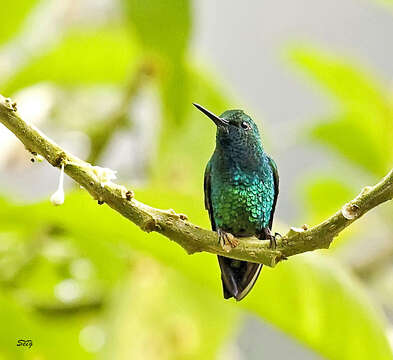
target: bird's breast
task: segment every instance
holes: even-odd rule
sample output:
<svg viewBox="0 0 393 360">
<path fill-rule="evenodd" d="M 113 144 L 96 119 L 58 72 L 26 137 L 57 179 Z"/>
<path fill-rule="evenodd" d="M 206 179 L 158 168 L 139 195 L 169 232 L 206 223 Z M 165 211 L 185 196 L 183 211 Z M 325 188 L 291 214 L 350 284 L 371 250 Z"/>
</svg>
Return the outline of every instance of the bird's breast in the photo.
<svg viewBox="0 0 393 360">
<path fill-rule="evenodd" d="M 256 172 L 247 173 L 240 171 L 213 171 L 211 181 L 211 196 L 213 210 L 213 214 L 217 227 L 239 236 L 247 236 L 254 235 L 264 228 L 268 226 L 274 198 L 274 186 L 272 174 L 267 174 Z"/>
</svg>

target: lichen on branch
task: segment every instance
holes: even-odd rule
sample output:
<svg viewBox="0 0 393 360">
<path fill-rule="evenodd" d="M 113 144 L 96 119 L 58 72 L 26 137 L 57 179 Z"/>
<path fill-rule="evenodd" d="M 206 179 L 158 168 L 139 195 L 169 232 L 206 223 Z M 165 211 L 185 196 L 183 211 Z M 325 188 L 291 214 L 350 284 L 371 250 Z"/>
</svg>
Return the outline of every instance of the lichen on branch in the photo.
<svg viewBox="0 0 393 360">
<path fill-rule="evenodd" d="M 133 192 L 111 181 L 103 181 L 100 177 L 97 168 L 67 152 L 33 126 L 25 121 L 18 115 L 16 103 L 0 95 L 0 120 L 10 131 L 14 133 L 30 152 L 43 156 L 52 166 L 60 168 L 64 166 L 64 172 L 90 193 L 95 200 L 106 203 L 113 209 L 137 225 L 144 231 L 148 232 L 155 231 L 167 237 L 180 245 L 190 254 L 204 251 L 236 259 L 260 263 L 273 267 L 281 260 L 297 254 L 318 249 L 327 248 L 336 236 L 343 230 L 370 210 L 393 198 L 393 169 L 375 186 L 365 187 L 357 197 L 345 205 L 333 215 L 321 223 L 313 227 L 291 228 L 288 233 L 277 240 L 277 246 L 274 250 L 269 248 L 269 241 L 262 241 L 254 237 L 238 239 L 238 245 L 228 251 L 224 250 L 218 242 L 217 233 L 197 226 L 188 221 L 185 215 L 176 213 L 172 210 L 162 210 L 151 207 L 136 200 L 133 196 Z"/>
</svg>

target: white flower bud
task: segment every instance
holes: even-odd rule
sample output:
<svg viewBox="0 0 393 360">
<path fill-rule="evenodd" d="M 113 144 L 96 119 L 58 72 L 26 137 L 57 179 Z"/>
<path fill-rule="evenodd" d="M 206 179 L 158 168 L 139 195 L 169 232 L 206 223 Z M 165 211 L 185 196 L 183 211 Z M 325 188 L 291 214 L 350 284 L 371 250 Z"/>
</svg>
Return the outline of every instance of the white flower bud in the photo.
<svg viewBox="0 0 393 360">
<path fill-rule="evenodd" d="M 97 166 L 92 166 L 93 172 L 101 186 L 103 187 L 107 185 L 111 184 L 112 180 L 116 179 L 116 171 L 114 171 L 108 168 L 104 168 Z"/>
<path fill-rule="evenodd" d="M 52 204 L 56 206 L 61 205 L 64 203 L 64 199 L 65 197 L 63 189 L 58 189 L 50 198 L 50 202 L 51 200 Z"/>
<path fill-rule="evenodd" d="M 60 175 L 59 183 L 57 191 L 50 197 L 50 202 L 51 200 L 52 204 L 56 206 L 61 205 L 63 204 L 65 199 L 64 188 L 64 164 L 62 164 Z"/>
</svg>

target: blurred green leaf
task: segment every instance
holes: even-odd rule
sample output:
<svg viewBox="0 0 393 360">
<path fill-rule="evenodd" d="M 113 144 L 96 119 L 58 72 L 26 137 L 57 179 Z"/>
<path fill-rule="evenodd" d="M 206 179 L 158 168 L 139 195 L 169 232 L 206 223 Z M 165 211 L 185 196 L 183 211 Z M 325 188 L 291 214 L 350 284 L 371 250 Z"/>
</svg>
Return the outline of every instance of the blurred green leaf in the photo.
<svg viewBox="0 0 393 360">
<path fill-rule="evenodd" d="M 393 149 L 391 145 L 393 138 L 393 119 L 388 97 L 379 83 L 373 77 L 350 62 L 338 57 L 317 49 L 309 47 L 297 47 L 290 51 L 292 61 L 303 69 L 315 80 L 332 96 L 339 102 L 339 115 L 331 116 L 328 120 L 313 127 L 311 133 L 312 138 L 334 149 L 354 163 L 377 176 L 384 175 L 389 168 L 393 159 Z"/>
<path fill-rule="evenodd" d="M 348 113 L 341 116 L 333 117 L 327 122 L 322 122 L 312 128 L 310 133 L 311 137 L 323 144 L 328 146 L 338 153 L 344 156 L 355 164 L 362 167 L 369 172 L 377 176 L 385 175 L 391 165 L 392 153 L 390 139 L 390 134 L 381 126 L 370 124 L 369 120 L 364 118 L 363 114 Z"/>
<path fill-rule="evenodd" d="M 191 86 L 192 86 L 189 73 L 184 59 L 174 59 L 169 61 L 165 71 L 161 75 L 159 79 L 159 88 L 161 99 L 164 118 L 164 127 L 169 128 L 173 127 L 183 129 L 189 117 L 190 105 L 192 101 L 191 96 Z"/>
<path fill-rule="evenodd" d="M 79 344 L 79 332 L 86 322 L 86 318 L 81 317 L 77 318 L 63 318 L 49 319 L 31 311 L 31 309 L 28 305 L 22 306 L 19 301 L 21 297 L 7 295 L 2 292 L 0 295 L 0 323 L 3 325 L 0 329 L 0 359 L 3 354 L 5 359 L 57 359 L 62 360 L 71 359 L 91 359 L 92 355 L 85 351 Z M 30 339 L 33 344 L 31 348 L 16 346 L 19 339 L 25 340 Z"/>
<path fill-rule="evenodd" d="M 331 256 L 316 254 L 300 255 L 281 265 L 276 269 L 264 269 L 258 285 L 253 294 L 246 298 L 244 306 L 298 339 L 301 343 L 306 344 L 325 357 L 331 359 L 392 359 L 393 355 L 386 334 L 386 325 L 382 320 L 383 314 L 379 312 L 369 298 L 367 293 L 359 283 L 337 262 Z"/>
<path fill-rule="evenodd" d="M 8 359 L 23 359 L 26 348 L 16 346 L 19 339 L 27 340 L 28 339 L 35 340 L 35 336 L 40 334 L 38 330 L 34 325 L 34 322 L 26 310 L 15 302 L 10 296 L 6 296 L 3 292 L 0 295 L 0 323 L 4 325 L 0 327 L 0 357 L 3 356 Z M 31 350 L 37 355 L 37 350 L 34 346 Z"/>
<path fill-rule="evenodd" d="M 133 269 L 132 274 L 116 292 L 112 302 L 108 317 L 111 324 L 108 332 L 110 336 L 107 350 L 108 358 L 117 360 L 128 359 L 160 360 L 191 359 L 217 359 L 217 353 L 233 328 L 237 325 L 237 309 L 230 304 L 224 304 L 212 294 L 205 292 L 203 288 L 183 277 L 178 273 L 148 258 L 144 257 L 137 261 Z"/>
<path fill-rule="evenodd" d="M 20 29 L 26 17 L 39 1 L 37 0 L 14 0 L 12 1 L 6 1 L 2 2 L 2 9 L 0 12 L 0 45 L 15 36 Z"/>
<path fill-rule="evenodd" d="M 188 45 L 191 28 L 191 15 L 190 2 L 187 0 L 169 0 L 165 1 L 155 0 L 123 0 L 125 5 L 127 15 L 130 22 L 139 36 L 141 42 L 147 51 L 173 59 L 179 58 L 183 57 Z"/>
<path fill-rule="evenodd" d="M 60 44 L 43 55 L 35 59 L 23 68 L 4 85 L 4 93 L 11 94 L 19 89 L 37 82 L 50 81 L 67 86 L 74 86 L 99 83 L 125 84 L 130 74 L 136 67 L 139 59 L 135 42 L 130 39 L 130 35 L 124 27 L 112 27 L 110 28 L 98 29 L 86 31 L 86 29 L 74 30 L 66 36 Z"/>
<path fill-rule="evenodd" d="M 308 46 L 290 48 L 291 60 L 296 64 L 306 71 L 323 87 L 343 105 L 349 108 L 364 108 L 367 112 L 370 108 L 374 108 L 374 112 L 386 115 L 389 111 L 387 104 L 387 99 L 380 84 L 376 81 L 375 76 L 369 74 L 354 62 L 320 49 Z"/>
<path fill-rule="evenodd" d="M 338 211 L 346 203 L 355 197 L 357 193 L 352 186 L 335 178 L 329 173 L 320 173 L 319 175 L 308 177 L 303 184 L 299 192 L 305 195 L 302 197 L 305 201 L 305 208 L 307 212 L 307 216 L 310 220 L 309 225 L 314 225 L 328 218 Z M 346 243 L 350 239 L 355 239 L 363 225 L 356 223 L 339 235 L 331 245 L 329 249 L 332 250 Z"/>
<path fill-rule="evenodd" d="M 186 58 L 191 32 L 191 15 L 190 0 L 170 0 L 166 1 L 154 0 L 123 0 L 128 18 L 132 31 L 136 33 L 144 50 L 146 58 L 151 58 L 159 78 L 159 84 L 164 116 L 164 126 L 184 124 L 186 115 L 189 110 L 188 105 L 190 101 L 190 87 L 186 64 Z"/>
<path fill-rule="evenodd" d="M 351 200 L 356 195 L 356 191 L 349 185 L 331 176 L 331 174 L 318 174 L 318 176 L 310 177 L 302 186 L 305 194 L 308 213 L 312 216 L 311 219 L 313 225 L 329 217 L 342 207 L 345 203 Z"/>
<path fill-rule="evenodd" d="M 382 314 L 377 311 L 363 289 L 342 267 L 327 256 L 316 254 L 295 257 L 274 269 L 264 268 L 261 277 L 252 293 L 244 300 L 236 305 L 256 313 L 324 356 L 334 359 L 392 359 L 392 353 L 385 332 L 385 327 Z M 212 292 L 221 298 L 221 288 L 219 271 L 215 256 L 204 253 L 190 257 L 179 247 L 156 233 L 146 234 L 141 231 L 107 207 L 98 207 L 87 194 L 68 195 L 64 206 L 54 209 L 49 202 L 23 207 L 10 207 L 0 210 L 0 219 L 3 211 L 24 219 L 27 213 L 36 213 L 45 214 L 46 221 L 60 223 L 75 239 L 82 235 L 111 242 L 119 242 L 128 243 L 132 248 L 148 254 L 177 270 L 191 282 L 198 284 L 207 292 Z M 195 198 L 174 193 L 169 193 L 156 189 L 136 192 L 137 198 L 151 205 L 166 208 L 170 207 L 187 214 L 191 221 L 207 227 L 207 216 L 203 208 L 203 196 Z M 76 210 L 83 209 L 83 216 Z"/>
</svg>

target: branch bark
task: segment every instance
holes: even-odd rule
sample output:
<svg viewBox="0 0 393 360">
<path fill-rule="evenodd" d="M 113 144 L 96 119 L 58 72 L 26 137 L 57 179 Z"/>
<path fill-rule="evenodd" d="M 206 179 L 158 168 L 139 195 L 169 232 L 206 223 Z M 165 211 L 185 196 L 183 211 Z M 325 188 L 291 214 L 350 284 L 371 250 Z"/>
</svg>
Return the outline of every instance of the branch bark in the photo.
<svg viewBox="0 0 393 360">
<path fill-rule="evenodd" d="M 204 251 L 236 259 L 260 263 L 273 267 L 280 261 L 290 256 L 318 249 L 327 248 L 336 236 L 343 230 L 370 210 L 379 205 L 393 198 L 393 169 L 378 183 L 374 186 L 365 187 L 357 197 L 345 205 L 327 220 L 311 228 L 291 228 L 287 234 L 278 240 L 276 249 L 269 249 L 269 241 L 262 241 L 255 238 L 241 238 L 237 247 L 233 248 L 228 252 L 219 245 L 216 233 L 199 227 L 188 221 L 185 215 L 177 214 L 172 210 L 162 210 L 151 207 L 134 199 L 132 191 L 127 191 L 126 187 L 110 182 L 103 181 L 97 173 L 97 168 L 65 151 L 33 126 L 29 124 L 18 115 L 16 104 L 9 99 L 0 96 L 0 122 L 16 135 L 29 152 L 41 154 L 52 166 L 60 168 L 63 164 L 66 173 L 91 194 L 93 198 L 106 203 L 112 208 L 147 232 L 155 231 L 174 241 L 184 248 L 189 254 Z"/>
</svg>

